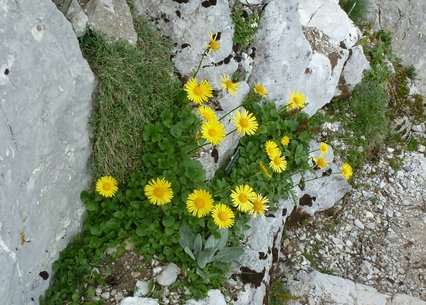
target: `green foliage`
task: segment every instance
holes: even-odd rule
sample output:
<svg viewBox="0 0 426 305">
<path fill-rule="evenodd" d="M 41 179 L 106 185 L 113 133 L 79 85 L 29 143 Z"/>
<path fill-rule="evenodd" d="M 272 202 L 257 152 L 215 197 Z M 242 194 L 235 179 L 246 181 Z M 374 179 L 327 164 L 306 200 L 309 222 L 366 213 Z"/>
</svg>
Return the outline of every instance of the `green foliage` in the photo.
<svg viewBox="0 0 426 305">
<path fill-rule="evenodd" d="M 82 38 L 80 43 L 83 54 L 99 81 L 95 98 L 93 116 L 91 122 L 93 134 L 93 153 L 91 163 L 91 169 L 94 177 L 99 177 L 107 174 L 113 176 L 122 182 L 128 179 L 128 174 L 139 165 L 139 157 L 145 150 L 144 143 L 142 137 L 138 136 L 142 133 L 144 125 L 157 119 L 162 109 L 166 108 L 173 109 L 175 105 L 174 100 L 180 86 L 179 81 L 172 75 L 174 68 L 169 58 L 172 45 L 169 41 L 164 39 L 143 20 L 139 20 L 135 25 L 137 30 L 139 39 L 136 47 L 129 45 L 125 40 L 108 44 L 104 38 L 88 33 Z"/>
<path fill-rule="evenodd" d="M 386 136 L 388 131 L 388 123 L 386 115 L 387 111 L 389 97 L 381 83 L 368 77 L 363 79 L 361 83 L 354 88 L 352 98 L 349 104 L 354 114 L 353 129 L 357 137 L 366 136 L 368 145 L 375 144 L 381 144 Z"/>
<path fill-rule="evenodd" d="M 358 25 L 361 25 L 366 23 L 368 15 L 369 14 L 371 9 L 371 5 L 370 0 L 340 0 L 339 3 L 343 10 L 347 13 L 348 17 Z"/>
<path fill-rule="evenodd" d="M 269 304 L 272 305 L 284 305 L 291 301 L 296 301 L 300 299 L 301 298 L 293 295 L 292 295 L 290 291 L 284 286 L 282 282 L 278 280 L 274 280 L 270 286 L 268 292 L 269 300 Z"/>
<path fill-rule="evenodd" d="M 260 16 L 258 11 L 255 9 L 248 14 L 249 8 L 245 9 L 241 3 L 237 2 L 233 9 L 232 18 L 234 25 L 234 35 L 233 40 L 234 44 L 239 46 L 243 51 L 247 48 L 251 42 L 258 28 L 259 24 L 259 20 Z"/>
<path fill-rule="evenodd" d="M 179 229 L 180 237 L 179 244 L 190 257 L 197 262 L 199 268 L 203 269 L 208 264 L 214 262 L 230 263 L 240 257 L 244 252 L 240 247 L 225 247 L 228 241 L 228 237 L 229 235 L 228 230 L 220 230 L 220 238 L 216 239 L 213 234 L 208 237 L 203 247 L 202 238 L 200 234 L 195 235 L 189 227 L 185 226 L 181 226 L 180 231 Z"/>
<path fill-rule="evenodd" d="M 406 68 L 406 73 L 407 77 L 411 79 L 411 80 L 415 80 L 417 76 L 417 72 L 415 67 L 412 65 L 410 65 L 410 66 Z"/>
</svg>

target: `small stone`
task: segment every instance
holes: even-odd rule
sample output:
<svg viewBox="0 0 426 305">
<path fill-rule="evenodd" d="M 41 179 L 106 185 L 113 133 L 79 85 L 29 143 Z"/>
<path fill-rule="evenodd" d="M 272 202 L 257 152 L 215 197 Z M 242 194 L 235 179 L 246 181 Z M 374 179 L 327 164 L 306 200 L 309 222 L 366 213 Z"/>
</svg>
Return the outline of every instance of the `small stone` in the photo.
<svg viewBox="0 0 426 305">
<path fill-rule="evenodd" d="M 107 291 L 107 292 L 102 293 L 100 296 L 102 299 L 107 300 L 110 298 L 110 292 Z"/>
<path fill-rule="evenodd" d="M 136 285 L 134 293 L 134 297 L 142 297 L 148 294 L 149 289 L 148 286 L 148 282 L 144 281 L 137 280 Z"/>
<path fill-rule="evenodd" d="M 396 150 L 394 148 L 388 147 L 387 150 L 389 153 L 392 153 Z"/>
<path fill-rule="evenodd" d="M 401 274 L 405 274 L 405 270 L 402 268 L 400 267 L 396 270 Z"/>
<path fill-rule="evenodd" d="M 365 225 L 368 229 L 374 230 L 376 228 L 376 224 L 374 222 L 370 222 Z"/>
<path fill-rule="evenodd" d="M 368 211 L 366 211 L 365 214 L 366 217 L 369 218 L 374 218 L 374 214 L 372 212 Z"/>
<path fill-rule="evenodd" d="M 362 223 L 359 219 L 355 219 L 354 223 L 356 227 L 357 226 L 359 229 L 363 230 L 364 229 L 364 225 Z"/>
<path fill-rule="evenodd" d="M 156 275 L 160 273 L 160 272 L 164 269 L 160 266 L 153 268 L 153 274 Z"/>
<path fill-rule="evenodd" d="M 95 294 L 98 296 L 101 295 L 102 291 L 103 290 L 99 287 L 98 286 L 95 290 Z"/>
<path fill-rule="evenodd" d="M 160 285 L 165 286 L 169 286 L 175 282 L 177 278 L 177 277 L 180 273 L 180 269 L 173 263 L 171 263 L 165 266 L 165 267 L 157 277 L 157 281 Z"/>
<path fill-rule="evenodd" d="M 424 153 L 426 151 L 426 147 L 423 145 L 419 145 L 418 150 L 418 152 Z"/>
</svg>

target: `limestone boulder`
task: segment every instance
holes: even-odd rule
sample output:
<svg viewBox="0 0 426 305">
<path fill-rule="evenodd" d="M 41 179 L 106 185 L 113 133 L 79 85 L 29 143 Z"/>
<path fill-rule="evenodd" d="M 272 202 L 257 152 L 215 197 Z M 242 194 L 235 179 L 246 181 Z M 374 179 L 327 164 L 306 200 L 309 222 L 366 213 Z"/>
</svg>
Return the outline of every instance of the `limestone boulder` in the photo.
<svg viewBox="0 0 426 305">
<path fill-rule="evenodd" d="M 210 1 L 199 0 L 183 1 L 157 0 L 155 1 L 135 0 L 135 6 L 139 14 L 143 16 L 147 16 L 153 19 L 162 33 L 171 38 L 175 45 L 173 59 L 177 69 L 183 76 L 191 77 L 197 66 L 202 54 L 209 42 L 209 33 L 218 33 L 218 38 L 221 48 L 216 52 L 210 52 L 205 59 L 197 77 L 201 78 L 205 78 L 211 81 L 216 89 L 220 89 L 221 75 L 225 73 L 230 75 L 237 70 L 238 65 L 233 57 L 232 42 L 234 31 L 231 15 L 231 11 L 228 0 Z"/>
<path fill-rule="evenodd" d="M 379 292 L 374 288 L 335 276 L 325 274 L 315 271 L 308 273 L 301 271 L 294 278 L 289 280 L 287 287 L 293 295 L 298 297 L 302 300 L 304 300 L 303 304 L 313 305 L 318 304 L 353 305 L 426 305 L 424 301 L 407 295 L 397 294 L 393 295 L 383 294 Z M 289 303 L 293 305 L 300 303 L 294 302 Z"/>
<path fill-rule="evenodd" d="M 91 152 L 89 140 L 88 121 L 91 109 L 91 95 L 95 86 L 95 79 L 87 63 L 82 57 L 76 37 L 70 24 L 51 0 L 5 0 L 0 2 L 0 112 L 0 264 L 0 303 L 11 305 L 38 304 L 38 298 L 48 286 L 52 276 L 52 263 L 58 258 L 58 254 L 80 229 L 84 209 L 79 197 L 80 192 L 88 187 L 90 177 L 86 170 L 86 163 Z"/>
<path fill-rule="evenodd" d="M 126 0 L 91 0 L 86 6 L 89 25 L 90 29 L 97 33 L 105 35 L 111 40 L 115 40 L 119 39 L 126 40 L 134 46 L 137 42 L 137 34 L 134 28 L 132 14 Z"/>
<path fill-rule="evenodd" d="M 360 37 L 360 33 L 339 6 L 337 1 L 329 0 L 318 0 L 314 1 L 302 0 L 281 1 L 273 0 L 268 3 L 263 12 L 259 30 L 256 35 L 252 46 L 256 49 L 251 78 L 251 83 L 263 83 L 270 92 L 269 98 L 276 100 L 278 107 L 288 103 L 290 91 L 303 91 L 307 99 L 306 112 L 311 115 L 328 103 L 335 94 L 335 89 L 338 84 L 344 65 L 349 56 L 349 51 Z"/>
<path fill-rule="evenodd" d="M 66 17 L 71 23 L 75 33 L 77 37 L 83 37 L 86 32 L 88 24 L 88 18 L 86 14 L 84 12 L 77 0 L 72 0 L 70 5 L 66 13 Z"/>
<path fill-rule="evenodd" d="M 412 65 L 416 68 L 417 76 L 416 85 L 423 97 L 426 97 L 426 55 L 424 51 L 426 48 L 426 21 L 424 17 L 426 10 L 426 2 L 422 0 L 373 0 L 373 9 L 370 18 L 375 30 L 381 29 L 392 33 L 392 46 L 395 54 L 402 59 L 403 64 L 407 66 Z"/>
</svg>

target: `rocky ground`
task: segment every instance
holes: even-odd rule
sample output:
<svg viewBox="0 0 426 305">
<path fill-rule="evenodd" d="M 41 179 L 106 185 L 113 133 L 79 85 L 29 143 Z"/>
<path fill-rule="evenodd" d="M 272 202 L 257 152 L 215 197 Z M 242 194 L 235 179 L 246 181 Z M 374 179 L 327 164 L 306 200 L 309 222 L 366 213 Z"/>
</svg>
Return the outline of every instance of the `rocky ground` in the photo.
<svg viewBox="0 0 426 305">
<path fill-rule="evenodd" d="M 333 274 L 363 284 L 374 287 L 380 292 L 389 294 L 402 293 L 426 300 L 426 159 L 422 145 L 419 152 L 399 152 L 389 146 L 377 164 L 365 164 L 361 174 L 353 180 L 354 189 L 332 209 L 324 213 L 317 214 L 296 227 L 289 229 L 282 248 L 283 252 L 282 265 L 284 272 L 284 282 L 291 280 L 301 269 L 309 272 L 315 269 L 323 273 Z M 395 168 L 395 157 L 403 161 L 397 169 L 391 168 L 392 163 Z"/>
</svg>

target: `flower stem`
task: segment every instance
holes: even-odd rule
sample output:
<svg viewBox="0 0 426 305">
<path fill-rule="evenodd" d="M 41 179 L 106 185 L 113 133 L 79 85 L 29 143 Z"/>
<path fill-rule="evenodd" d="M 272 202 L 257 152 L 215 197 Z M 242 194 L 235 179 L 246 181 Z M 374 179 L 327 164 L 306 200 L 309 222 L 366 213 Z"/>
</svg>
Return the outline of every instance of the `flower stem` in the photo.
<svg viewBox="0 0 426 305">
<path fill-rule="evenodd" d="M 205 50 L 204 53 L 203 53 L 199 62 L 196 70 L 193 75 L 193 79 L 194 77 L 195 79 L 201 67 L 203 61 L 207 54 L 207 53 Z"/>
<path fill-rule="evenodd" d="M 219 118 L 219 122 L 220 121 L 234 111 L 239 108 L 243 106 L 240 105 L 236 107 L 229 111 L 221 117 Z"/>
</svg>

